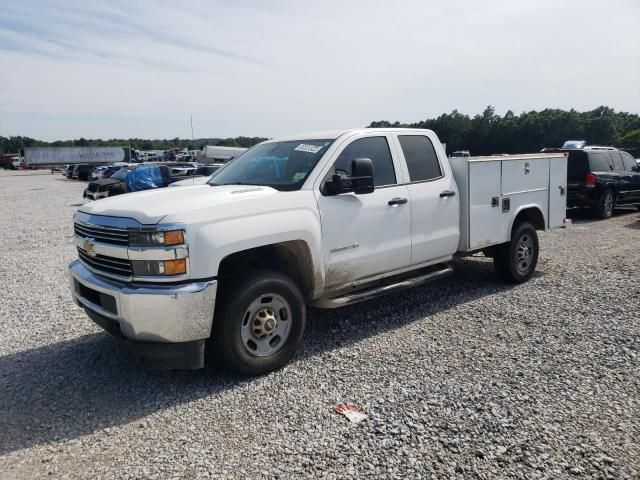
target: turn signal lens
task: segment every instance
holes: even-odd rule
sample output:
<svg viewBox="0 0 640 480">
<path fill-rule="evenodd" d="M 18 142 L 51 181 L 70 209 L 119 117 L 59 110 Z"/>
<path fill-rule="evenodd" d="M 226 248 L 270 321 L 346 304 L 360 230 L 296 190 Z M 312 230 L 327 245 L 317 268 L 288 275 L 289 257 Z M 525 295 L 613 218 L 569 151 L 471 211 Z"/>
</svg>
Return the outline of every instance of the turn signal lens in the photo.
<svg viewBox="0 0 640 480">
<path fill-rule="evenodd" d="M 169 276 L 186 274 L 186 259 L 174 259 L 176 260 L 156 261 L 147 261 L 135 260 L 131 262 L 134 274 L 136 276 L 148 277 L 153 276 Z"/>
<path fill-rule="evenodd" d="M 184 243 L 184 234 L 183 230 L 175 230 L 171 231 L 164 232 L 164 245 L 178 245 Z"/>
<path fill-rule="evenodd" d="M 163 275 L 178 275 L 186 273 L 186 259 L 178 259 L 172 260 L 164 261 L 164 270 Z"/>
</svg>

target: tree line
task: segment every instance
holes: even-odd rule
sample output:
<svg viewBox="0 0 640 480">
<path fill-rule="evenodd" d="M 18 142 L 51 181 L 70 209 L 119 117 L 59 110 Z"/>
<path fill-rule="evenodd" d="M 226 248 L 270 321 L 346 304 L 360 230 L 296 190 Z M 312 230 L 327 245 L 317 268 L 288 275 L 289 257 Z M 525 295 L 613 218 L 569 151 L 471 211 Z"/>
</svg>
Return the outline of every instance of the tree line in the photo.
<svg viewBox="0 0 640 480">
<path fill-rule="evenodd" d="M 502 116 L 496 114 L 494 107 L 488 106 L 483 112 L 472 117 L 454 110 L 436 117 L 413 123 L 378 121 L 371 122 L 370 127 L 399 127 L 432 129 L 447 146 L 447 151 L 468 150 L 474 155 L 485 155 L 505 153 L 525 153 L 536 152 L 545 147 L 560 147 L 567 139 L 586 140 L 591 144 L 612 145 L 629 151 L 636 157 L 640 157 L 640 115 L 617 111 L 604 105 L 586 113 L 573 110 L 549 109 L 526 112 L 516 115 L 510 110 Z M 7 137 L 0 136 L 0 153 L 16 153 L 21 148 L 35 146 L 127 146 L 140 150 L 166 150 L 173 148 L 201 149 L 205 145 L 234 146 L 247 148 L 267 139 L 263 137 L 203 138 L 192 140 L 178 138 L 153 140 L 136 138 L 124 139 L 90 139 L 64 140 L 46 142 L 23 136 Z"/>
<path fill-rule="evenodd" d="M 0 153 L 17 153 L 21 148 L 43 146 L 65 147 L 74 146 L 123 146 L 141 150 L 167 150 L 173 148 L 177 148 L 193 150 L 200 150 L 206 145 L 241 147 L 247 148 L 267 139 L 263 137 L 248 137 L 242 136 L 230 138 L 201 138 L 193 140 L 176 138 L 170 139 L 152 139 L 154 140 L 136 138 L 122 139 L 88 139 L 82 138 L 74 140 L 61 140 L 49 142 L 34 139 L 29 137 L 19 136 L 6 137 L 0 136 Z"/>
<path fill-rule="evenodd" d="M 568 139 L 585 140 L 590 144 L 612 145 L 629 151 L 636 156 L 640 156 L 640 115 L 617 111 L 605 105 L 584 113 L 575 110 L 547 109 L 540 111 L 531 111 L 516 115 L 510 110 L 502 116 L 496 114 L 494 107 L 488 106 L 482 113 L 471 117 L 454 109 L 451 113 L 413 123 L 406 123 L 383 121 L 374 121 L 368 127 L 384 127 L 425 128 L 434 130 L 441 141 L 447 144 L 447 151 L 468 150 L 474 155 L 486 155 L 506 153 L 528 153 L 540 151 L 543 147 L 559 147 Z"/>
</svg>

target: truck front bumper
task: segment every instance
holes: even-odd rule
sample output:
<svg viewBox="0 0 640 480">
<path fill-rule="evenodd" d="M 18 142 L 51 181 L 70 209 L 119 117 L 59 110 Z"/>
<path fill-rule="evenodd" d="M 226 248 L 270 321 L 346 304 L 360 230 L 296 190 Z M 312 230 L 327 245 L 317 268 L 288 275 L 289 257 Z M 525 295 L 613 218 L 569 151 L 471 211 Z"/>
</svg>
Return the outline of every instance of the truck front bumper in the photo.
<svg viewBox="0 0 640 480">
<path fill-rule="evenodd" d="M 84 309 L 92 320 L 110 333 L 123 340 L 132 351 L 142 357 L 143 363 L 150 367 L 161 368 L 201 368 L 204 364 L 204 342 L 210 335 L 218 281 L 211 280 L 175 285 L 144 285 L 123 283 L 101 277 L 88 270 L 78 259 L 69 265 L 72 294 L 75 303 Z"/>
</svg>

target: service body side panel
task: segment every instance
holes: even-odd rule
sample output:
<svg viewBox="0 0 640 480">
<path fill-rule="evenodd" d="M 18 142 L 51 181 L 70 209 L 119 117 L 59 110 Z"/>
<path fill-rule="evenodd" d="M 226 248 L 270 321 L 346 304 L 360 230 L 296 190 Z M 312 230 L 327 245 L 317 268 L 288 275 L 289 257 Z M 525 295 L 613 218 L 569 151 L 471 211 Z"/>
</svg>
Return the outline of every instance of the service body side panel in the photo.
<svg viewBox="0 0 640 480">
<path fill-rule="evenodd" d="M 450 162 L 460 191 L 461 231 L 459 250 L 464 252 L 473 251 L 509 241 L 513 224 L 518 214 L 525 209 L 536 208 L 543 217 L 545 229 L 562 225 L 564 218 L 564 208 L 566 196 L 566 160 L 563 155 L 551 154 L 528 154 L 507 156 L 459 158 L 451 158 Z M 552 212 L 554 217 L 549 220 Z"/>
</svg>

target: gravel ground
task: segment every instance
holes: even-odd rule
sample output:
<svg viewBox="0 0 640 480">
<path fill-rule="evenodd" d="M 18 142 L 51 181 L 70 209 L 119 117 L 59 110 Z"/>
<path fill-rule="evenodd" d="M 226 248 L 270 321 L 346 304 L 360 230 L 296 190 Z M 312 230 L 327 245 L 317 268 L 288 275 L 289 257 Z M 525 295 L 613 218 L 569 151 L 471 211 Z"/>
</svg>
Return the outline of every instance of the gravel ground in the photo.
<svg viewBox="0 0 640 480">
<path fill-rule="evenodd" d="M 337 311 L 311 311 L 305 342 L 296 359 L 284 369 L 260 378 L 246 379 L 213 370 L 194 372 L 144 372 L 112 338 L 101 332 L 69 298 L 65 265 L 74 258 L 71 217 L 80 202 L 83 184 L 39 172 L 0 172 L 0 282 L 2 299 L 0 303 L 0 474 L 4 478 L 32 478 L 50 475 L 56 478 L 316 478 L 636 478 L 640 477 L 640 216 L 639 212 L 619 213 L 608 222 L 577 218 L 572 228 L 541 234 L 541 259 L 536 277 L 517 288 L 495 282 L 490 261 L 476 257 L 455 262 L 456 273 L 444 281 Z M 370 418 L 356 426 L 333 412 L 334 406 L 348 402 L 359 406 Z"/>
</svg>

